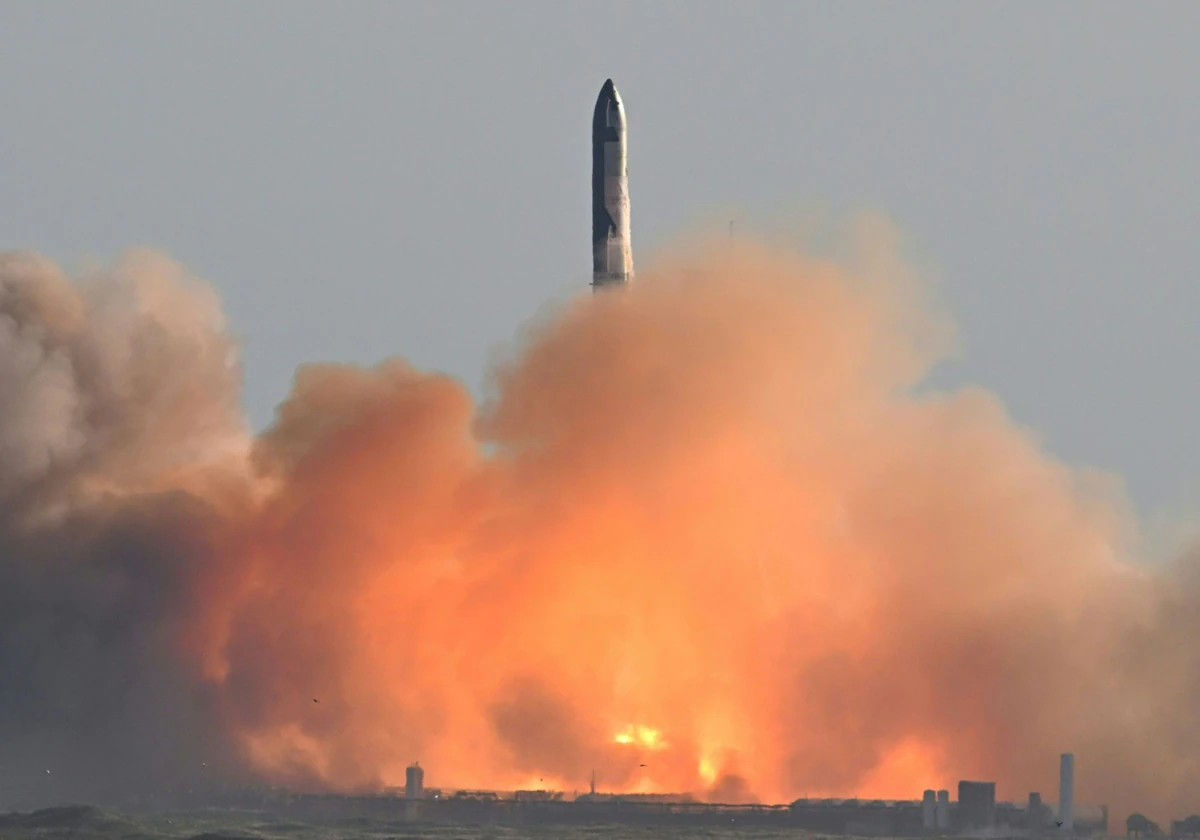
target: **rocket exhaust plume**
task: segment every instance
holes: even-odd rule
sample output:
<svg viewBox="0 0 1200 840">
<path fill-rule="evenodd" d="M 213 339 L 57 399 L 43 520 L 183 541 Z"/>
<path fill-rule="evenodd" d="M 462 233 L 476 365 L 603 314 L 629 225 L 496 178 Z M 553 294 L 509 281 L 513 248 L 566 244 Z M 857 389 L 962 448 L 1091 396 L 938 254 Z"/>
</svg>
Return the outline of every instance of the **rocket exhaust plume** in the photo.
<svg viewBox="0 0 1200 840">
<path fill-rule="evenodd" d="M 352 790 L 404 784 L 406 765 L 418 758 L 434 786 L 587 788 L 594 768 L 600 790 L 691 791 L 711 798 L 786 801 L 802 794 L 913 798 L 965 778 L 995 778 L 1001 798 L 1052 788 L 1059 743 L 1080 756 L 1077 800 L 1176 813 L 1194 810 L 1200 632 L 1195 558 L 1154 574 L 1132 560 L 1135 526 L 1113 481 L 1057 463 L 982 389 L 919 395 L 916 390 L 952 339 L 884 224 L 866 224 L 848 256 L 834 260 L 751 241 L 694 242 L 660 256 L 624 294 L 575 300 L 534 324 L 495 374 L 481 406 L 456 381 L 392 360 L 371 369 L 334 365 L 301 366 L 272 427 L 253 439 L 243 429 L 233 348 L 210 292 L 166 258 L 139 252 L 76 280 L 35 255 L 0 258 L 0 744 L 0 790 L 11 807 L 253 777 L 302 788 Z"/>
<path fill-rule="evenodd" d="M 633 276 L 630 228 L 630 198 L 628 186 L 626 124 L 624 105 L 610 78 L 602 87 L 594 109 L 592 125 L 592 201 L 593 286 L 596 291 L 605 286 L 629 284 Z"/>
</svg>

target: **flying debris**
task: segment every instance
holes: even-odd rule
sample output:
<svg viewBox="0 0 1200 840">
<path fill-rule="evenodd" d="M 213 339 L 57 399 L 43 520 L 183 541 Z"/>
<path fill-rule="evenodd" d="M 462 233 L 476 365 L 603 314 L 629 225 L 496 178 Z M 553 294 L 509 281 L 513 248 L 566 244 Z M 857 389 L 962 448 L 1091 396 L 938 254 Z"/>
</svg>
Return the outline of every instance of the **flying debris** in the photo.
<svg viewBox="0 0 1200 840">
<path fill-rule="evenodd" d="M 592 178 L 593 286 L 595 290 L 612 285 L 624 286 L 634 278 L 630 236 L 630 202 L 627 167 L 626 119 L 622 101 L 610 78 L 602 87 L 595 106 L 592 127 L 592 151 L 593 155 Z"/>
</svg>

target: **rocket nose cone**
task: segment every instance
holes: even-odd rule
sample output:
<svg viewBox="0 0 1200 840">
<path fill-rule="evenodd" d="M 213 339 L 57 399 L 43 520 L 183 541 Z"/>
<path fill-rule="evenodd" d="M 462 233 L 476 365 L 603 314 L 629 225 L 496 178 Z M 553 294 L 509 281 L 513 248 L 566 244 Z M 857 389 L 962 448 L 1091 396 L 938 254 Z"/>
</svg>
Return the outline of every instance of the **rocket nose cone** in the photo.
<svg viewBox="0 0 1200 840">
<path fill-rule="evenodd" d="M 612 80 L 608 79 L 604 84 L 599 94 L 598 101 L 603 102 L 613 101 L 620 103 L 620 97 Z"/>
<path fill-rule="evenodd" d="M 593 115 L 593 131 L 616 128 L 620 129 L 624 124 L 624 115 L 622 102 L 611 79 L 607 79 L 597 98 Z"/>
</svg>

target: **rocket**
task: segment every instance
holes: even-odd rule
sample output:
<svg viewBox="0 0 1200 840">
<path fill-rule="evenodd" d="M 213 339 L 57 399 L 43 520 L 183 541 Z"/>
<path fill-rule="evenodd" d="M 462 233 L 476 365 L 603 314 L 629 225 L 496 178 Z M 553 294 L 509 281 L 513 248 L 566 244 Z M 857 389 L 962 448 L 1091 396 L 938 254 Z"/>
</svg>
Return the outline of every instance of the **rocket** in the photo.
<svg viewBox="0 0 1200 840">
<path fill-rule="evenodd" d="M 622 102 L 612 80 L 608 78 L 602 87 L 595 106 L 592 125 L 592 205 L 593 283 L 594 291 L 609 286 L 624 286 L 634 279 L 630 235 L 630 203 L 627 168 L 626 118 Z"/>
</svg>

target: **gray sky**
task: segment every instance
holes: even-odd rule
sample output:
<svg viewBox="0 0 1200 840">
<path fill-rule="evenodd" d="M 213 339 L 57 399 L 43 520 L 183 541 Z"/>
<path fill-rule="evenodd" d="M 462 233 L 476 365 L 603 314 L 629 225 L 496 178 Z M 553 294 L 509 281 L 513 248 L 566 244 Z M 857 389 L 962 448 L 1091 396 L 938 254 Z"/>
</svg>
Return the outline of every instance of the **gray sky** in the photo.
<svg viewBox="0 0 1200 840">
<path fill-rule="evenodd" d="M 962 328 L 963 358 L 937 379 L 992 387 L 1065 460 L 1119 471 L 1143 510 L 1191 505 L 1200 475 L 1196 226 L 1199 217 L 1200 3 L 513 2 L 369 3 L 298 2 L 8 2 L 0 9 L 0 248 L 33 247 L 72 265 L 140 244 L 163 248 L 218 288 L 245 349 L 247 410 L 259 427 L 269 421 L 297 363 L 310 360 L 374 361 L 396 353 L 479 385 L 490 353 L 548 300 L 559 299 L 589 282 L 589 117 L 599 86 L 612 75 L 628 107 L 634 252 L 646 252 L 698 218 L 731 205 L 762 218 L 799 205 L 885 210 L 940 268 L 942 293 Z"/>
</svg>

